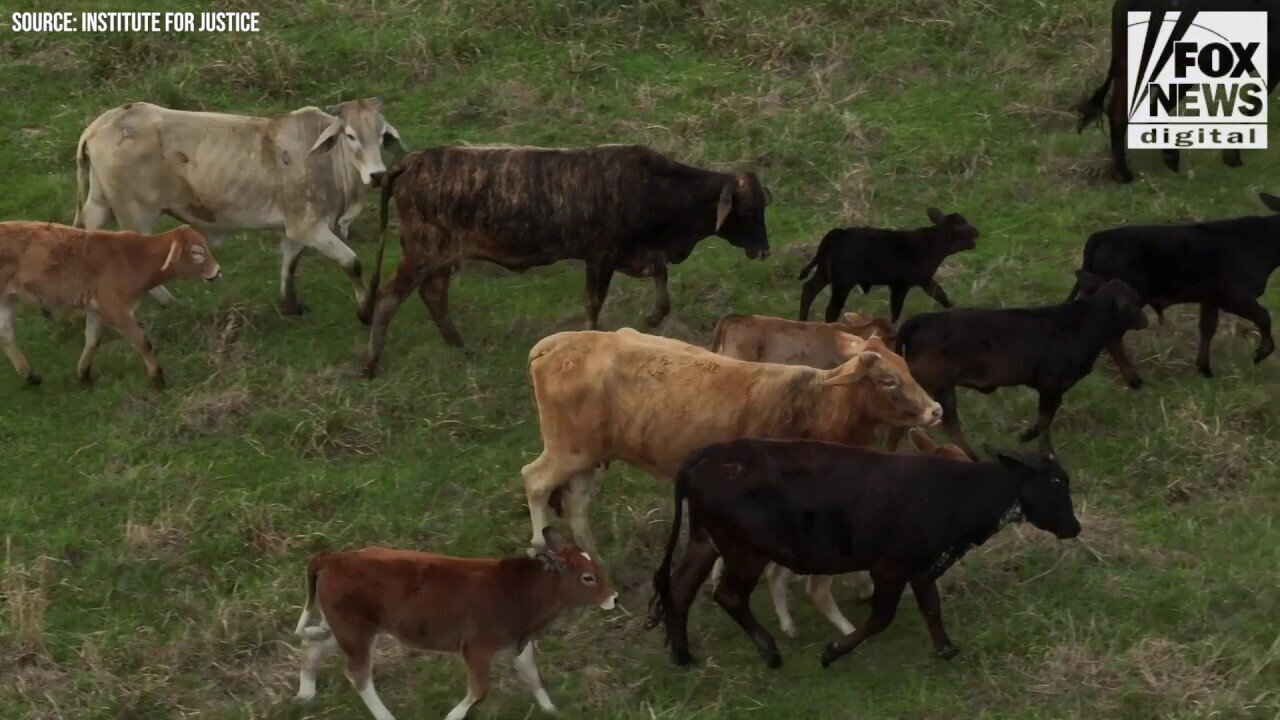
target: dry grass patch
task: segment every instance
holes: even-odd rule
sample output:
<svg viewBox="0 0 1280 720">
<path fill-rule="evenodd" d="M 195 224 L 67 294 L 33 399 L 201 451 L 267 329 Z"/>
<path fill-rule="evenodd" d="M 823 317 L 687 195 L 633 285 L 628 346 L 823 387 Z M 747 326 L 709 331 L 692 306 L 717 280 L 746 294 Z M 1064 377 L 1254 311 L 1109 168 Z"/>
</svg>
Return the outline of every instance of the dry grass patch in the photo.
<svg viewBox="0 0 1280 720">
<path fill-rule="evenodd" d="M 172 507 L 166 509 L 149 522 L 136 522 L 132 519 L 126 520 L 124 531 L 125 545 L 134 558 L 144 560 L 156 560 L 178 551 L 189 543 L 191 532 L 190 524 L 195 513 L 196 502 L 194 500 L 184 508 L 179 509 Z"/>
<path fill-rule="evenodd" d="M 48 589 L 54 582 L 52 565 L 53 559 L 41 555 L 30 564 L 14 563 L 10 541 L 6 539 L 6 553 L 4 569 L 0 577 L 0 629 L 13 645 L 13 650 L 21 654 L 32 654 L 43 657 L 47 652 L 44 644 L 45 630 L 45 616 L 50 604 Z"/>
</svg>

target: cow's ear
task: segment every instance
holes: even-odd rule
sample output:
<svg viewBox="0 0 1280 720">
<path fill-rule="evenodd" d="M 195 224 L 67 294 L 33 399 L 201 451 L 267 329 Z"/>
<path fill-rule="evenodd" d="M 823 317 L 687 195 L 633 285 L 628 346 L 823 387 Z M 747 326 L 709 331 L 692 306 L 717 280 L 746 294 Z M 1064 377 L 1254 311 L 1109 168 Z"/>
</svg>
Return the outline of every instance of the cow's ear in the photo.
<svg viewBox="0 0 1280 720">
<path fill-rule="evenodd" d="M 837 386 L 853 384 L 865 376 L 868 369 L 880 362 L 881 356 L 878 352 L 864 350 L 839 368 L 844 371 L 828 378 L 820 384 L 827 386 Z"/>
<path fill-rule="evenodd" d="M 865 341 L 861 338 L 854 334 L 842 331 L 837 331 L 835 336 L 836 344 L 841 356 L 846 362 L 854 358 L 864 349 Z"/>
<path fill-rule="evenodd" d="M 998 462 L 1008 470 L 1013 473 L 1020 474 L 1026 471 L 1029 467 L 1028 463 L 1016 453 L 1011 451 L 998 449 L 988 444 L 984 444 L 983 449 L 994 461 Z"/>
<path fill-rule="evenodd" d="M 404 152 L 404 148 L 402 144 L 400 135 L 396 129 L 389 123 L 384 123 L 382 139 L 382 144 L 385 149 L 392 151 Z"/>
<path fill-rule="evenodd" d="M 317 151 L 327 152 L 333 147 L 342 129 L 343 123 L 340 119 L 335 118 L 322 132 L 316 140 L 308 153 L 313 153 Z"/>
<path fill-rule="evenodd" d="M 926 454 L 932 454 L 937 451 L 938 447 L 932 440 L 927 433 L 919 428 L 912 428 L 909 434 L 914 445 L 922 452 Z"/>
<path fill-rule="evenodd" d="M 715 228 L 715 232 L 719 232 L 723 224 L 731 211 L 734 192 L 734 183 L 726 183 L 720 193 L 717 206 L 717 211 Z"/>
<path fill-rule="evenodd" d="M 1080 291 L 1092 293 L 1102 287 L 1103 283 L 1101 278 L 1082 269 L 1077 269 L 1075 273 Z"/>
<path fill-rule="evenodd" d="M 1274 212 L 1280 212 L 1280 197 L 1267 193 L 1259 193 L 1259 199 L 1266 207 Z"/>
<path fill-rule="evenodd" d="M 935 207 L 929 207 L 927 210 L 927 214 L 930 221 L 937 225 L 942 224 L 945 219 L 945 214 L 939 209 Z"/>
</svg>

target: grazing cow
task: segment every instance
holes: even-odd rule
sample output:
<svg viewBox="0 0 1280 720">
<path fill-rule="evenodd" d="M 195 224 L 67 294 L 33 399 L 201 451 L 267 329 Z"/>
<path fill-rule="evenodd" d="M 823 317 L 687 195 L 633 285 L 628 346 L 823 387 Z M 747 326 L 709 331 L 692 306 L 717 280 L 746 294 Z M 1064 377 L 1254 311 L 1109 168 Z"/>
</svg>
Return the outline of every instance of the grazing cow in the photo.
<svg viewBox="0 0 1280 720">
<path fill-rule="evenodd" d="M 651 623 L 664 622 L 673 661 L 682 666 L 693 661 L 688 647 L 687 622 L 689 607 L 717 557 L 723 557 L 726 574 L 713 593 L 716 601 L 750 636 L 768 667 L 779 667 L 782 661 L 774 639 L 753 616 L 748 598 L 770 561 L 799 573 L 823 576 L 868 569 L 874 582 L 871 614 L 861 627 L 828 644 L 821 655 L 824 667 L 890 625 L 905 586 L 910 583 L 938 655 L 947 660 L 959 653 L 943 629 L 936 579 L 971 548 L 981 545 L 1004 525 L 1024 518 L 1061 538 L 1076 537 L 1081 529 L 1072 509 L 1067 472 L 1052 458 L 988 448 L 994 462 L 967 463 L 940 457 L 885 453 L 831 443 L 791 440 L 741 439 L 707 446 L 690 455 L 675 478 L 673 527 L 663 560 L 655 575 Z M 680 536 L 684 501 L 688 502 L 690 541 L 673 579 L 671 561 Z"/>
<path fill-rule="evenodd" d="M 322 552 L 311 557 L 307 570 L 307 599 L 296 629 L 304 644 L 297 699 L 306 702 L 314 698 L 316 673 L 325 654 L 339 647 L 346 658 L 346 676 L 377 720 L 394 720 L 373 687 L 371 648 L 377 634 L 387 634 L 416 649 L 460 654 L 468 668 L 468 694 L 447 716 L 447 720 L 460 720 L 488 694 L 491 660 L 496 656 L 512 657 L 519 674 L 544 712 L 556 711 L 541 683 L 534 657 L 534 638 L 564 611 L 590 604 L 612 610 L 616 597 L 591 556 L 571 545 L 561 545 L 552 530 L 545 534 L 545 549 L 532 558 L 472 559 L 374 547 L 352 552 Z M 320 625 L 308 627 L 313 609 L 320 610 Z"/>
<path fill-rule="evenodd" d="M 648 322 L 654 327 L 668 314 L 667 265 L 684 261 L 699 241 L 714 234 L 743 249 L 750 259 L 769 255 L 764 213 L 771 196 L 753 173 L 729 174 L 704 170 L 673 161 L 644 146 L 605 146 L 565 149 L 514 147 L 437 147 L 406 155 L 389 172 L 382 192 L 380 245 L 369 296 L 360 319 L 372 324 L 367 372 L 373 376 L 380 358 L 387 324 L 405 298 L 417 288 L 446 343 L 461 347 L 462 341 L 449 316 L 447 291 L 450 277 L 464 258 L 483 259 L 517 272 L 571 258 L 585 261 L 587 327 L 594 330 L 614 271 L 655 280 L 657 298 Z M 402 260 L 393 279 L 373 306 L 381 270 L 388 201 L 394 195 L 401 226 Z"/>
<path fill-rule="evenodd" d="M 143 294 L 170 279 L 201 277 L 209 281 L 219 278 L 220 268 L 209 249 L 205 238 L 196 230 L 186 225 L 152 237 L 132 232 L 92 231 L 48 223 L 26 222 L 4 222 L 0 224 L 0 345 L 19 374 L 34 386 L 42 382 L 15 343 L 14 320 L 19 299 L 46 309 L 75 308 L 86 312 L 85 346 L 77 367 L 80 381 L 91 382 L 93 356 L 101 338 L 104 324 L 112 328 L 133 345 L 142 357 L 148 374 L 158 388 L 165 387 L 164 373 L 154 354 L 152 345 L 133 316 Z"/>
<path fill-rule="evenodd" d="M 1024 385 L 1039 392 L 1038 421 L 1020 436 L 1021 443 L 1040 437 L 1042 451 L 1051 452 L 1050 427 L 1064 393 L 1090 372 L 1101 350 L 1119 341 L 1127 330 L 1146 328 L 1143 302 L 1131 287 L 1119 280 L 1105 281 L 1087 273 L 1079 273 L 1079 282 L 1092 296 L 1049 307 L 1013 309 L 966 309 L 927 313 L 912 317 L 900 327 L 897 350 L 908 361 L 912 375 L 943 406 L 943 424 L 952 441 L 977 459 L 961 432 L 954 391 L 958 385 L 989 393 L 1001 387 Z M 895 447 L 901 433 L 894 433 L 889 446 Z"/>
<path fill-rule="evenodd" d="M 324 111 L 312 106 L 269 118 L 173 110 L 146 103 L 130 103 L 103 113 L 81 135 L 77 151 L 78 205 L 75 226 L 97 230 L 115 218 L 121 228 L 149 234 L 159 216 L 168 214 L 200 230 L 216 246 L 230 233 L 252 229 L 283 228 L 280 302 L 283 312 L 300 315 L 307 307 L 297 299 L 294 276 L 303 249 L 309 247 L 342 265 L 351 279 L 358 304 L 365 298 L 358 257 L 344 242 L 350 224 L 363 206 L 366 186 L 377 186 L 385 170 L 379 147 L 399 147 L 399 134 L 381 115 L 381 102 L 376 98 L 341 103 Z M 174 300 L 164 287 L 156 287 L 151 294 L 164 305 Z"/>
<path fill-rule="evenodd" d="M 918 285 L 946 309 L 953 305 L 934 277 L 942 261 L 950 255 L 975 248 L 979 232 L 959 213 L 945 214 L 937 208 L 928 208 L 927 213 L 932 225 L 911 230 L 899 230 L 859 227 L 833 229 L 824 236 L 813 259 L 800 271 L 799 279 L 803 280 L 816 267 L 815 275 L 803 284 L 799 320 L 808 320 L 811 304 L 819 292 L 830 283 L 832 289 L 825 315 L 826 322 L 836 321 L 853 287 L 860 286 L 865 294 L 874 286 L 887 285 L 890 289 L 891 321 L 897 324 L 908 290 Z"/>
<path fill-rule="evenodd" d="M 941 410 L 913 380 L 904 362 L 877 338 L 864 341 L 847 362 L 831 370 L 735 360 L 674 340 L 649 336 L 626 329 L 616 332 L 561 332 L 539 341 L 530 352 L 530 371 L 544 447 L 540 456 L 522 469 L 536 546 L 549 512 L 548 496 L 565 485 L 565 509 L 577 542 L 594 553 L 596 546 L 586 520 L 589 487 L 597 467 L 616 458 L 661 479 L 671 478 L 690 451 L 712 442 L 748 436 L 811 438 L 865 445 L 879 426 L 934 426 L 941 420 Z"/>
<path fill-rule="evenodd" d="M 1165 13 L 1170 10 L 1180 12 L 1171 37 L 1180 37 L 1191 26 L 1196 14 L 1201 11 L 1267 11 L 1268 37 L 1280 37 L 1280 0 L 1115 0 L 1111 18 L 1111 54 L 1108 72 L 1103 82 L 1092 94 L 1077 105 L 1078 132 L 1094 122 L 1101 122 L 1108 93 L 1111 98 L 1106 110 L 1110 124 L 1110 145 L 1112 157 L 1112 177 L 1120 183 L 1129 183 L 1134 179 L 1126 158 L 1126 135 L 1129 117 L 1127 13 L 1131 11 L 1148 11 L 1152 13 L 1148 27 L 1150 32 L 1163 27 Z M 1269 93 L 1280 79 L 1280 43 L 1271 42 L 1266 60 Z M 1161 157 L 1166 166 L 1175 172 L 1179 169 L 1180 156 L 1178 149 L 1164 149 Z M 1239 149 L 1223 149 L 1223 162 L 1231 168 L 1242 165 Z M 1148 42 L 1154 42 L 1156 37 L 1148 35 Z"/>
<path fill-rule="evenodd" d="M 790 582 L 801 577 L 782 566 L 770 562 L 765 571 L 766 582 L 782 632 L 790 637 L 796 637 L 797 629 L 790 613 L 787 587 Z M 845 636 L 856 629 L 840 611 L 832 595 L 832 576 L 811 575 L 804 577 L 806 597 Z M 924 430 L 913 428 L 909 434 L 913 443 L 922 454 L 966 461 L 970 460 L 964 450 L 953 444 L 937 445 Z M 860 596 L 866 598 L 872 596 L 872 588 L 865 573 L 859 572 L 854 577 Z M 712 585 L 718 586 L 722 572 L 723 561 L 718 559 L 712 572 Z"/>
<path fill-rule="evenodd" d="M 880 337 L 890 348 L 896 343 L 896 330 L 890 322 L 881 318 L 869 318 L 856 313 L 844 313 L 843 322 L 831 323 L 812 323 L 758 315 L 727 315 L 717 323 L 711 350 L 719 354 L 743 360 L 807 366 L 823 369 L 832 368 L 848 360 L 847 352 L 851 336 L 867 339 L 874 335 Z"/>
<path fill-rule="evenodd" d="M 1088 237 L 1083 254 L 1082 270 L 1102 278 L 1122 280 L 1134 289 L 1142 302 L 1151 305 L 1162 320 L 1164 309 L 1175 304 L 1200 303 L 1200 343 L 1196 366 L 1205 377 L 1211 377 L 1210 345 L 1217 328 L 1220 309 L 1255 323 L 1262 337 L 1253 359 L 1258 364 L 1274 351 L 1270 314 L 1257 300 L 1264 292 L 1270 276 L 1280 264 L 1280 214 L 1272 214 L 1184 225 L 1119 227 L 1098 232 Z M 1135 389 L 1143 383 L 1126 352 L 1121 338 L 1106 348 L 1127 381 Z M 1258 196 L 1265 206 L 1276 213 L 1280 213 L 1280 197 L 1263 193 Z M 1068 299 L 1084 294 L 1078 282 Z"/>
</svg>

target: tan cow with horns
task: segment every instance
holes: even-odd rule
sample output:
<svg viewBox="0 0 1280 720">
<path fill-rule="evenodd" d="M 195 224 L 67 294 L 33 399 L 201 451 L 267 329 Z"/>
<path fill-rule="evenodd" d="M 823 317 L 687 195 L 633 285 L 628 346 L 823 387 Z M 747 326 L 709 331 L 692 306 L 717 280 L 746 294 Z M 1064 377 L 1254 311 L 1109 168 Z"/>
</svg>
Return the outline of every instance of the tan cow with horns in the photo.
<svg viewBox="0 0 1280 720">
<path fill-rule="evenodd" d="M 550 493 L 565 486 L 565 507 L 576 541 L 591 552 L 597 549 L 586 518 L 590 483 L 598 465 L 620 459 L 658 478 L 671 479 L 689 453 L 710 443 L 748 437 L 797 438 L 866 445 L 878 426 L 904 427 L 936 425 L 943 411 L 910 376 L 906 363 L 879 339 L 851 339 L 850 360 L 831 370 L 736 360 L 685 343 L 625 329 L 615 332 L 561 332 L 541 340 L 530 351 L 530 370 L 544 445 L 541 455 L 522 469 L 536 546 L 548 518 Z"/>
</svg>

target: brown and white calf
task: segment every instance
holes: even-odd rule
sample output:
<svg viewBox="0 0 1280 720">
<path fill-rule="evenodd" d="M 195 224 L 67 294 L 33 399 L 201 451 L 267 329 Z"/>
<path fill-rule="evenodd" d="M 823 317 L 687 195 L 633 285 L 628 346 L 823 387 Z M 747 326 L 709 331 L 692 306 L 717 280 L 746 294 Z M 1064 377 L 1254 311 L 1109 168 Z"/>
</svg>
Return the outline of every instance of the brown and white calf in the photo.
<svg viewBox="0 0 1280 720">
<path fill-rule="evenodd" d="M 896 329 L 887 319 L 865 316 L 850 311 L 843 315 L 842 322 L 823 323 L 799 321 L 760 315 L 729 315 L 722 318 L 716 326 L 711 352 L 743 360 L 807 366 L 822 369 L 834 368 L 849 359 L 850 336 L 866 339 L 878 335 L 889 348 L 896 344 Z"/>
<path fill-rule="evenodd" d="M 376 720 L 395 720 L 376 693 L 372 679 L 371 652 L 375 636 L 387 633 L 412 648 L 461 654 L 468 667 L 468 694 L 447 716 L 447 720 L 460 720 L 488 694 L 491 662 L 495 656 L 513 657 L 516 669 L 544 711 L 556 711 L 542 686 L 534 658 L 534 637 L 564 611 L 589 604 L 612 610 L 616 597 L 592 557 L 573 545 L 563 545 L 549 528 L 543 534 L 544 547 L 534 558 L 462 558 L 376 547 L 349 552 L 323 552 L 312 556 L 307 569 L 307 601 L 295 631 L 304 643 L 297 699 L 305 702 L 314 698 L 316 671 L 325 654 L 339 647 L 347 659 L 346 675 Z M 320 625 L 308 627 L 313 609 L 320 610 Z"/>
<path fill-rule="evenodd" d="M 110 326 L 133 345 L 142 356 L 149 376 L 159 388 L 164 386 L 164 376 L 149 341 L 133 315 L 143 294 L 167 281 L 178 278 L 218 279 L 221 271 L 202 233 L 186 225 L 155 236 L 129 232 L 92 231 L 49 223 L 29 222 L 0 222 L 0 345 L 17 371 L 33 386 L 41 381 L 15 343 L 14 318 L 19 299 L 46 309 L 67 308 L 86 311 L 85 346 L 77 368 L 81 381 L 90 381 L 93 355 L 101 339 L 103 326 Z"/>
</svg>

